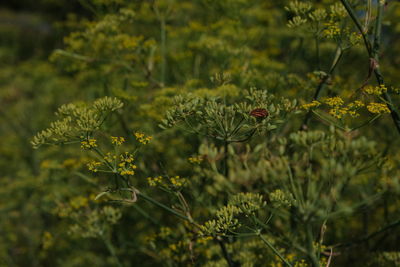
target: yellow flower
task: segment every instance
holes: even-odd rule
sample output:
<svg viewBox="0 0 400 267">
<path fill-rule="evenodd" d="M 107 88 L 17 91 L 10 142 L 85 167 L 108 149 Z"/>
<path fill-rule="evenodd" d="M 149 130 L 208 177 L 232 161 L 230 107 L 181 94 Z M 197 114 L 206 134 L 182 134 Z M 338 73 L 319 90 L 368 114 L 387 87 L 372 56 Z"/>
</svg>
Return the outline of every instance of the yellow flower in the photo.
<svg viewBox="0 0 400 267">
<path fill-rule="evenodd" d="M 324 101 L 326 104 L 332 107 L 337 106 L 335 107 L 339 106 L 342 106 L 344 103 L 343 99 L 340 97 L 333 97 L 329 98 L 325 98 Z"/>
<path fill-rule="evenodd" d="M 120 158 L 121 162 L 125 162 L 130 163 L 134 161 L 134 159 L 133 155 L 127 152 L 124 152 L 126 153 L 120 155 Z"/>
<path fill-rule="evenodd" d="M 118 171 L 121 175 L 133 175 L 135 174 L 134 170 L 137 169 L 137 166 L 133 164 L 134 159 L 133 155 L 127 152 L 124 152 L 126 153 L 120 155 L 120 163 L 117 165 L 119 166 Z"/>
<path fill-rule="evenodd" d="M 162 183 L 162 176 L 157 176 L 159 177 L 153 177 L 155 178 L 149 177 L 147 179 L 150 186 L 154 187 L 158 185 L 161 185 Z"/>
<path fill-rule="evenodd" d="M 354 102 L 348 104 L 348 108 L 352 109 L 356 109 L 364 106 L 366 105 L 359 100 L 355 100 Z"/>
<path fill-rule="evenodd" d="M 301 106 L 301 108 L 302 108 L 307 110 L 311 108 L 318 107 L 321 103 L 318 101 L 314 100 L 310 103 L 308 103 Z"/>
<path fill-rule="evenodd" d="M 364 90 L 367 93 L 373 95 L 380 95 L 385 92 L 387 92 L 387 87 L 383 84 L 381 84 L 381 85 L 373 87 L 374 86 L 370 86 L 370 85 L 365 87 Z"/>
<path fill-rule="evenodd" d="M 147 136 L 143 133 L 135 132 L 134 134 L 136 138 L 136 140 L 145 145 L 146 144 L 148 144 L 152 139 L 152 137 L 151 136 Z"/>
<path fill-rule="evenodd" d="M 203 161 L 203 157 L 202 156 L 198 156 L 196 157 L 189 157 L 188 160 L 190 163 L 195 164 L 199 164 Z"/>
<path fill-rule="evenodd" d="M 84 149 L 88 150 L 93 148 L 97 147 L 97 140 L 93 138 L 88 138 L 90 139 L 81 142 L 81 148 Z"/>
<path fill-rule="evenodd" d="M 104 160 L 105 160 L 110 163 L 116 159 L 116 156 L 111 154 L 110 152 L 107 152 L 105 156 L 104 155 Z"/>
<path fill-rule="evenodd" d="M 96 172 L 98 171 L 98 167 L 102 165 L 102 163 L 100 162 L 94 161 L 92 161 L 88 163 L 87 166 L 90 171 Z"/>
<path fill-rule="evenodd" d="M 125 138 L 123 137 L 115 137 L 111 136 L 111 143 L 115 145 L 121 145 L 125 142 Z"/>
<path fill-rule="evenodd" d="M 336 118 L 340 119 L 341 118 L 346 114 L 349 113 L 349 109 L 346 107 L 341 108 L 339 107 L 335 107 L 329 110 L 329 114 Z"/>
<path fill-rule="evenodd" d="M 333 38 L 339 35 L 340 35 L 341 31 L 337 23 L 331 21 L 327 23 L 325 23 L 325 25 L 326 27 L 323 32 L 324 36 L 328 38 Z"/>
<path fill-rule="evenodd" d="M 375 114 L 388 113 L 390 113 L 390 111 L 387 105 L 382 103 L 378 103 L 372 102 L 373 103 L 369 103 L 367 106 L 368 111 Z"/>
<path fill-rule="evenodd" d="M 170 177 L 170 179 L 169 179 L 172 185 L 176 187 L 182 187 L 184 185 L 185 179 L 180 177 L 181 176 L 176 176 L 174 177 Z"/>
</svg>

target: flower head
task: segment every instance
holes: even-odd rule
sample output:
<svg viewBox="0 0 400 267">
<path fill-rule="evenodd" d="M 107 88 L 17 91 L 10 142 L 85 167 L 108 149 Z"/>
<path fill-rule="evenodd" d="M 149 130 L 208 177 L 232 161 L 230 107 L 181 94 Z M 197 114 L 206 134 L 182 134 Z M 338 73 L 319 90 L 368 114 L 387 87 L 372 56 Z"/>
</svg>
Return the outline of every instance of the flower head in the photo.
<svg viewBox="0 0 400 267">
<path fill-rule="evenodd" d="M 121 145 L 125 142 L 125 138 L 123 137 L 117 137 L 111 136 L 111 143 L 115 145 Z"/>
<path fill-rule="evenodd" d="M 390 111 L 387 105 L 382 103 L 375 103 L 373 102 L 367 105 L 367 107 L 368 111 L 372 113 L 378 114 L 385 113 L 390 113 Z"/>
<path fill-rule="evenodd" d="M 81 148 L 84 149 L 88 150 L 97 147 L 97 140 L 93 138 L 90 138 L 81 142 Z"/>
<path fill-rule="evenodd" d="M 146 136 L 144 133 L 136 132 L 134 134 L 136 138 L 136 140 L 140 142 L 142 144 L 147 144 L 151 141 L 152 137 L 150 136 Z"/>
</svg>

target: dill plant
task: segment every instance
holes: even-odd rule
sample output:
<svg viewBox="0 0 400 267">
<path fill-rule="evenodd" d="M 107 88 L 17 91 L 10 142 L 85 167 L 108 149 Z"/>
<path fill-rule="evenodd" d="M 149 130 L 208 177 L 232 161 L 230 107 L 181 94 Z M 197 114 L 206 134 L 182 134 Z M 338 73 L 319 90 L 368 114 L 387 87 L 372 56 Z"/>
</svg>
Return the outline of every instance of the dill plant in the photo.
<svg viewBox="0 0 400 267">
<path fill-rule="evenodd" d="M 64 38 L 64 46 L 54 51 L 50 59 L 67 72 L 84 101 L 61 105 L 54 115 L 58 118 L 49 124 L 48 114 L 43 120 L 49 126 L 33 125 L 34 129 L 45 128 L 33 137 L 31 145 L 39 149 L 41 164 L 29 162 L 40 169 L 33 172 L 43 186 L 38 203 L 44 203 L 49 227 L 41 229 L 40 264 L 48 262 L 62 266 L 98 265 L 105 266 L 343 266 L 352 261 L 345 257 L 352 257 L 363 267 L 367 258 L 374 264 L 396 263 L 395 241 L 386 235 L 400 224 L 395 212 L 399 190 L 398 153 L 388 146 L 397 139 L 393 129 L 398 129 L 396 72 L 391 63 L 380 58 L 383 50 L 385 2 L 379 1 L 260 1 L 229 0 L 219 1 L 198 0 L 194 1 L 159 0 L 155 1 L 80 1 L 93 15 L 80 18 L 71 15 L 65 25 L 75 28 Z M 390 18 L 396 26 L 400 8 L 397 3 Z M 26 185 L 22 184 L 2 194 L 8 197 Z M 386 248 L 376 249 L 380 240 L 386 240 Z M 52 262 L 51 254 L 59 255 L 63 260 Z M 17 174 L 30 184 L 29 174 Z M 366 68 L 353 70 L 356 63 Z M 387 31 L 394 35 L 396 27 Z M 382 136 L 383 129 L 391 134 Z"/>
</svg>

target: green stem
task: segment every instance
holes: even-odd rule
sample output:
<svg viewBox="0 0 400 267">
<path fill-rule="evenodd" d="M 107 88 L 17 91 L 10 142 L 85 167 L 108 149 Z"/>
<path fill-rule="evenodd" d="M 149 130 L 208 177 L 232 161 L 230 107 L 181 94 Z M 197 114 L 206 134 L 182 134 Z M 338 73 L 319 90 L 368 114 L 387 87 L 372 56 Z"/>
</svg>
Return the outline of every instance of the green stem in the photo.
<svg viewBox="0 0 400 267">
<path fill-rule="evenodd" d="M 371 54 L 371 58 L 375 59 L 376 65 L 375 69 L 374 67 L 374 72 L 379 85 L 383 85 L 384 81 L 383 77 L 380 71 L 379 62 L 379 54 L 381 42 L 381 38 L 382 20 L 383 14 L 384 4 L 378 3 L 378 12 L 376 21 L 376 25 L 373 48 Z M 397 110 L 388 92 L 384 92 L 383 95 L 384 100 L 386 101 L 390 111 L 391 111 L 391 115 L 394 123 L 399 133 L 400 133 L 400 115 Z"/>
<path fill-rule="evenodd" d="M 369 41 L 362 27 L 362 26 L 349 2 L 346 0 L 340 0 L 348 13 L 359 31 L 362 36 L 365 46 L 369 54 L 371 53 L 371 46 Z"/>
<path fill-rule="evenodd" d="M 319 71 L 321 67 L 320 64 L 320 43 L 318 31 L 317 32 L 315 35 L 315 41 L 316 57 L 317 64 L 317 68 Z"/>
<path fill-rule="evenodd" d="M 316 115 L 316 116 L 330 124 L 331 124 L 340 129 L 346 132 L 346 131 L 349 130 L 344 127 L 340 125 L 339 125 L 323 115 L 320 114 L 314 110 L 312 110 L 312 113 Z"/>
<path fill-rule="evenodd" d="M 258 237 L 262 240 L 264 244 L 272 250 L 274 254 L 278 256 L 282 261 L 282 262 L 286 264 L 287 266 L 292 267 L 292 266 L 282 255 L 267 239 L 263 237 L 261 233 L 258 233 Z"/>
<path fill-rule="evenodd" d="M 343 54 L 343 52 L 342 48 L 338 45 L 335 52 L 335 55 L 332 61 L 330 68 L 328 72 L 321 80 L 317 87 L 313 97 L 313 100 L 318 100 L 320 96 L 320 94 L 327 84 L 338 64 Z M 302 127 L 306 126 L 308 123 L 312 113 L 309 111 L 306 115 L 306 116 L 303 122 Z"/>
<path fill-rule="evenodd" d="M 377 115 L 373 117 L 365 122 L 351 129 L 350 131 L 354 131 L 367 125 L 372 123 L 374 121 L 382 116 L 382 114 L 377 114 Z"/>
<path fill-rule="evenodd" d="M 313 245 L 314 241 L 312 230 L 312 225 L 308 222 L 306 222 L 305 224 L 306 229 L 307 245 L 307 249 L 308 255 L 312 263 L 313 267 L 319 267 L 320 265 L 315 253 L 314 244 Z"/>
<path fill-rule="evenodd" d="M 161 27 L 161 51 L 162 55 L 161 70 L 161 82 L 163 86 L 165 86 L 166 78 L 166 26 L 165 17 L 163 16 L 160 21 Z"/>
<path fill-rule="evenodd" d="M 221 249 L 223 255 L 228 264 L 229 267 L 240 267 L 241 265 L 240 263 L 233 260 L 230 253 L 227 250 L 225 244 L 222 240 L 217 239 L 217 241 Z"/>
<path fill-rule="evenodd" d="M 373 69 L 376 79 L 379 85 L 384 84 L 384 80 L 380 70 L 379 63 L 379 54 L 381 38 L 382 19 L 383 15 L 384 4 L 381 4 L 378 0 L 378 9 L 375 28 L 373 48 L 365 33 L 358 18 L 357 17 L 353 9 L 347 0 L 340 0 L 348 13 L 361 34 L 363 38 L 366 49 L 368 53 L 370 59 L 375 61 Z M 398 132 L 400 133 L 400 115 L 398 111 L 392 101 L 390 96 L 387 92 L 383 92 L 383 97 L 387 103 L 389 110 L 390 110 L 392 119 Z"/>
<path fill-rule="evenodd" d="M 150 221 L 154 224 L 160 226 L 160 223 L 158 222 L 154 219 L 145 211 L 141 208 L 139 207 L 137 203 L 134 203 L 136 204 L 132 206 L 139 212 L 139 213 Z"/>
<path fill-rule="evenodd" d="M 194 224 L 193 220 L 186 216 L 159 202 L 143 193 L 139 192 L 136 192 L 137 196 L 142 198 L 150 203 L 151 203 L 167 211 L 184 220 L 186 220 Z"/>
<path fill-rule="evenodd" d="M 229 145 L 228 141 L 225 140 L 224 143 L 224 176 L 227 178 L 229 174 L 228 161 L 228 156 L 229 158 L 228 151 L 228 145 Z"/>
<path fill-rule="evenodd" d="M 114 259 L 118 267 L 123 267 L 123 266 L 119 260 L 118 256 L 117 255 L 114 247 L 110 241 L 109 239 L 102 235 L 102 237 L 101 235 L 103 241 L 111 255 Z"/>
</svg>

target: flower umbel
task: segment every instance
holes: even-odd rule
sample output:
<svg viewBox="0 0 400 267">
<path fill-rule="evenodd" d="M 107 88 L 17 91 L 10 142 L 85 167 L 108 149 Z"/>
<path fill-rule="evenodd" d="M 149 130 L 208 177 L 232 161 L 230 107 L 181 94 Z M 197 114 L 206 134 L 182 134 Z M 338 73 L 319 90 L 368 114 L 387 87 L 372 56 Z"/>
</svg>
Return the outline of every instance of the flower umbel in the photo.
<svg viewBox="0 0 400 267">
<path fill-rule="evenodd" d="M 337 97 L 337 96 L 335 97 L 325 98 L 324 101 L 328 106 L 342 106 L 344 103 L 343 99 L 341 97 Z"/>
<path fill-rule="evenodd" d="M 111 136 L 111 143 L 115 145 L 121 145 L 125 142 L 125 138 L 123 137 L 117 137 Z"/>
<path fill-rule="evenodd" d="M 390 113 L 390 111 L 387 105 L 388 104 L 379 103 L 371 102 L 373 103 L 369 103 L 367 106 L 368 111 L 375 114 L 388 113 Z"/>
<path fill-rule="evenodd" d="M 84 141 L 81 141 L 81 148 L 87 150 L 93 149 L 93 148 L 97 147 L 97 140 L 93 138 L 90 138 Z"/>
<path fill-rule="evenodd" d="M 136 140 L 140 142 L 141 144 L 145 144 L 144 145 L 149 143 L 152 139 L 152 137 L 150 136 L 146 136 L 144 133 L 136 132 L 134 134 L 136 138 Z"/>
<path fill-rule="evenodd" d="M 319 101 L 315 100 L 314 100 L 310 103 L 308 103 L 301 106 L 301 108 L 308 110 L 308 109 L 320 106 L 322 104 Z"/>
<path fill-rule="evenodd" d="M 92 161 L 88 163 L 87 166 L 90 171 L 94 172 L 98 172 L 98 167 L 102 165 L 102 163 L 100 163 L 102 162 Z"/>
<path fill-rule="evenodd" d="M 120 155 L 120 162 L 118 165 L 118 172 L 122 175 L 134 175 L 136 170 L 137 166 L 133 164 L 134 159 L 133 155 L 127 152 L 124 152 L 126 153 Z"/>
<path fill-rule="evenodd" d="M 383 84 L 381 84 L 381 85 L 373 87 L 374 86 L 366 86 L 364 89 L 365 92 L 372 95 L 378 95 L 378 96 L 385 92 L 387 92 L 387 87 Z"/>
</svg>

